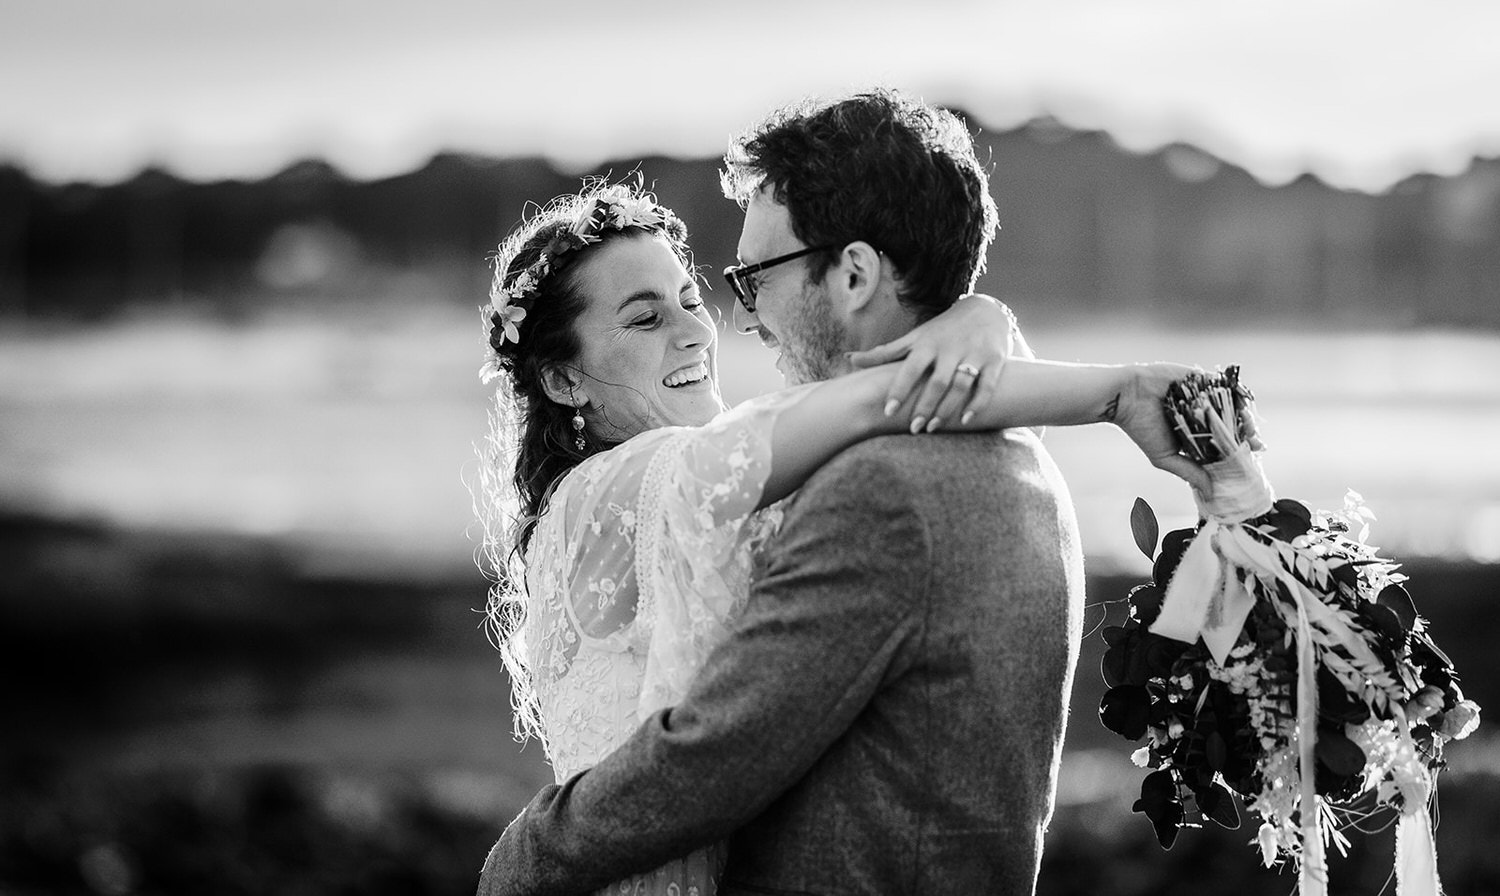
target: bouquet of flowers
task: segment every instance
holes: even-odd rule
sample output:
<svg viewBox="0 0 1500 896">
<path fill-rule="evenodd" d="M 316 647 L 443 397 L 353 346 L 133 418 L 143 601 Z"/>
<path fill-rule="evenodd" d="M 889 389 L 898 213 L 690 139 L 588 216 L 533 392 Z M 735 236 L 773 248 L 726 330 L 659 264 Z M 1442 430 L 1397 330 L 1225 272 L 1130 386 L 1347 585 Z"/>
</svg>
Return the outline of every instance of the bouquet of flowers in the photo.
<svg viewBox="0 0 1500 896">
<path fill-rule="evenodd" d="M 1282 856 L 1300 867 L 1303 896 L 1326 892 L 1326 847 L 1347 848 L 1344 827 L 1383 808 L 1398 812 L 1398 890 L 1403 894 L 1440 892 L 1428 807 L 1447 741 L 1464 738 L 1478 726 L 1479 707 L 1464 697 L 1450 659 L 1435 645 L 1404 584 L 1407 578 L 1365 541 L 1372 514 L 1353 491 L 1340 511 L 1313 513 L 1297 500 L 1275 499 L 1259 465 L 1252 397 L 1232 367 L 1220 374 L 1193 376 L 1174 385 L 1164 405 L 1184 452 L 1204 466 L 1215 483 L 1212 496 L 1197 495 L 1202 524 L 1159 537 L 1151 507 L 1138 498 L 1130 518 L 1137 545 L 1154 563 L 1152 581 L 1130 591 L 1128 620 L 1104 630 L 1106 691 L 1099 710 L 1105 726 L 1133 741 L 1147 741 L 1132 757 L 1147 773 L 1134 809 L 1148 816 L 1163 847 L 1170 847 L 1192 813 L 1233 829 L 1240 825 L 1234 795 L 1261 821 L 1255 840 L 1268 867 Z"/>
</svg>

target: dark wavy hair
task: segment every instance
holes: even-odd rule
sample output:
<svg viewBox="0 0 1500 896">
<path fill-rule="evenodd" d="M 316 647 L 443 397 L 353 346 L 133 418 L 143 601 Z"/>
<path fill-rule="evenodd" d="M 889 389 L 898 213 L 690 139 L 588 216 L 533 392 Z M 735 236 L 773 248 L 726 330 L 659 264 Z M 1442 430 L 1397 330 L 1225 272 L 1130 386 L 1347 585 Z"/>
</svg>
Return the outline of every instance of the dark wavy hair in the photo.
<svg viewBox="0 0 1500 896">
<path fill-rule="evenodd" d="M 795 234 L 804 244 L 842 246 L 859 239 L 890 257 L 900 276 L 898 298 L 922 320 L 935 316 L 972 288 L 985 266 L 987 249 L 997 228 L 998 214 L 968 128 L 956 115 L 891 90 L 879 89 L 832 102 L 809 100 L 783 108 L 731 144 L 721 176 L 724 194 L 744 206 L 762 186 L 770 186 L 773 199 L 787 207 Z M 833 248 L 808 265 L 810 281 L 820 280 L 839 255 Z"/>
<path fill-rule="evenodd" d="M 638 183 L 609 184 L 594 180 L 579 193 L 557 197 L 535 213 L 507 237 L 492 256 L 491 304 L 484 309 L 489 348 L 494 352 L 501 377 L 490 441 L 511 441 L 515 444 L 492 444 L 492 455 L 514 457 L 511 481 L 519 506 L 506 554 L 523 557 L 536 524 L 556 483 L 584 459 L 610 446 L 586 434 L 581 448 L 574 442 L 580 434 L 573 429 L 574 408 L 551 401 L 543 384 L 548 371 L 572 363 L 582 349 L 575 323 L 588 304 L 575 276 L 579 262 L 601 245 L 617 239 L 647 235 L 663 235 L 686 268 L 692 269 L 685 225 Z M 567 235 L 582 215 L 602 215 L 608 201 L 621 199 L 647 204 L 663 218 L 659 225 L 634 225 L 622 228 L 605 223 L 590 229 L 593 243 L 556 254 L 559 238 Z M 493 304 L 498 294 L 512 289 L 523 272 L 532 272 L 545 251 L 549 256 L 549 270 L 525 301 L 526 315 L 517 327 L 519 340 L 507 340 Z"/>
</svg>

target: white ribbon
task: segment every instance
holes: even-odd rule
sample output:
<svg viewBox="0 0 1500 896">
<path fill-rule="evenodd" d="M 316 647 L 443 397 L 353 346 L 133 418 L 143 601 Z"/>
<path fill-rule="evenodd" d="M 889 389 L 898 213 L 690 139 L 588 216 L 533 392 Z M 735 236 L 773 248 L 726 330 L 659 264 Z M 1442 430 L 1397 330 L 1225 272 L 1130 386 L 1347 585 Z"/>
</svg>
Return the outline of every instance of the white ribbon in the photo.
<svg viewBox="0 0 1500 896">
<path fill-rule="evenodd" d="M 1396 845 L 1397 896 L 1442 896 L 1442 889 L 1437 869 L 1436 847 L 1428 808 L 1425 803 L 1418 810 L 1409 814 L 1403 811 L 1398 822 Z"/>
<path fill-rule="evenodd" d="M 1275 497 L 1254 452 L 1244 444 L 1234 455 L 1205 467 L 1213 484 L 1213 494 L 1206 499 L 1195 490 L 1200 514 L 1206 521 L 1185 551 L 1167 589 L 1158 618 L 1149 628 L 1153 633 L 1192 644 L 1201 636 L 1216 662 L 1223 665 L 1254 604 L 1254 597 L 1248 592 L 1231 562 L 1227 562 L 1222 538 L 1230 535 L 1234 525 L 1270 511 Z"/>
<path fill-rule="evenodd" d="M 1437 868 L 1436 848 L 1429 808 L 1432 784 L 1429 778 L 1422 788 L 1419 799 L 1406 798 L 1397 824 L 1395 865 L 1397 884 L 1397 896 L 1443 896 Z M 1397 724 L 1397 732 L 1407 753 L 1415 754 L 1416 749 L 1410 738 L 1410 727 L 1402 709 L 1398 706 L 1392 708 Z"/>
<path fill-rule="evenodd" d="M 1300 795 L 1299 800 L 1303 852 L 1300 871 L 1299 889 L 1302 896 L 1322 896 L 1326 893 L 1328 876 L 1324 846 L 1319 826 L 1319 807 L 1315 784 L 1315 760 L 1317 705 L 1316 663 L 1307 608 L 1301 587 L 1292 590 L 1297 607 L 1298 689 L 1298 731 Z"/>
</svg>

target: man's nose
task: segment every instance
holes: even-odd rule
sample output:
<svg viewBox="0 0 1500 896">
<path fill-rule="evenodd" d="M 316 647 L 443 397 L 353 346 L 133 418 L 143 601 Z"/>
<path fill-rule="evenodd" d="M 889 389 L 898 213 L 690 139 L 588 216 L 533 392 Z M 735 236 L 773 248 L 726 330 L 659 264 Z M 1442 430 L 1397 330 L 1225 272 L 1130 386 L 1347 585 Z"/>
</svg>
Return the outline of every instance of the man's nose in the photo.
<svg viewBox="0 0 1500 896">
<path fill-rule="evenodd" d="M 746 334 L 754 332 L 759 329 L 759 321 L 756 313 L 746 310 L 741 302 L 736 301 L 733 306 L 732 313 L 732 322 L 736 333 Z"/>
</svg>

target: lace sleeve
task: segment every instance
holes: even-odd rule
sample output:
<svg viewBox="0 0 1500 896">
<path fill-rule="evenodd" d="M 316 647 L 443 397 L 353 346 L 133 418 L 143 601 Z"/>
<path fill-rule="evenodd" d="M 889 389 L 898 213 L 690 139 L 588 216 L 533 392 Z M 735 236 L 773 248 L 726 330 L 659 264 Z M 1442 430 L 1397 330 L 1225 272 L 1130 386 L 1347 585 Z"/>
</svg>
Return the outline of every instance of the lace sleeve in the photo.
<svg viewBox="0 0 1500 896">
<path fill-rule="evenodd" d="M 747 596 L 751 563 L 756 543 L 774 524 L 776 513 L 755 513 L 771 470 L 771 436 L 777 415 L 805 395 L 810 386 L 778 392 L 747 402 L 702 428 L 680 430 L 653 455 L 642 482 L 636 546 L 636 578 L 640 594 L 637 625 L 649 641 L 638 712 L 642 718 L 679 700 L 710 650 L 726 636 L 729 623 Z"/>
<path fill-rule="evenodd" d="M 798 388 L 743 404 L 699 428 L 672 427 L 649 431 L 586 461 L 561 480 L 536 528 L 526 562 L 524 620 L 502 646 L 511 676 L 519 733 L 538 733 L 551 755 L 555 718 L 580 649 L 611 653 L 645 649 L 645 674 L 638 709 L 644 715 L 679 698 L 709 650 L 722 638 L 727 620 L 747 594 L 752 541 L 770 517 L 754 513 L 770 470 L 771 433 L 776 414 L 806 391 Z"/>
<path fill-rule="evenodd" d="M 581 649 L 589 645 L 594 653 L 620 653 L 630 648 L 629 637 L 636 614 L 635 547 L 636 508 L 641 481 L 653 452 L 669 440 L 669 431 L 653 431 L 585 461 L 560 480 L 534 530 L 522 573 L 524 589 L 509 600 L 511 624 L 503 627 L 499 645 L 510 676 L 518 736 L 537 735 L 553 760 L 556 736 L 571 723 L 561 718 L 559 697 L 576 683 L 570 679 Z"/>
</svg>

